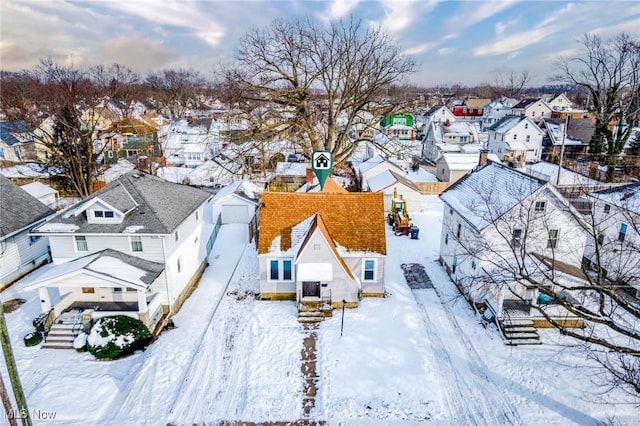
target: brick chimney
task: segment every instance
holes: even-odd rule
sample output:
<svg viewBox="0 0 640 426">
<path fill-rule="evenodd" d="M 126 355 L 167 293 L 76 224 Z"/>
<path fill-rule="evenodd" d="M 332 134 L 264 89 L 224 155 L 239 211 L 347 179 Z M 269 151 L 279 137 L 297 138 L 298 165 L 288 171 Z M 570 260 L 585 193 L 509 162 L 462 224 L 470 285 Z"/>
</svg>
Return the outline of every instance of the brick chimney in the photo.
<svg viewBox="0 0 640 426">
<path fill-rule="evenodd" d="M 149 166 L 148 157 L 146 156 L 139 156 L 137 162 L 137 166 L 138 170 L 146 172 L 149 172 Z"/>
<path fill-rule="evenodd" d="M 306 171 L 306 183 L 310 185 L 313 183 L 314 175 L 314 173 L 312 169 L 311 168 L 307 168 Z"/>
<path fill-rule="evenodd" d="M 487 149 L 481 149 L 479 152 L 479 159 L 478 166 L 482 166 L 487 163 L 488 157 L 488 153 L 489 153 Z"/>
</svg>

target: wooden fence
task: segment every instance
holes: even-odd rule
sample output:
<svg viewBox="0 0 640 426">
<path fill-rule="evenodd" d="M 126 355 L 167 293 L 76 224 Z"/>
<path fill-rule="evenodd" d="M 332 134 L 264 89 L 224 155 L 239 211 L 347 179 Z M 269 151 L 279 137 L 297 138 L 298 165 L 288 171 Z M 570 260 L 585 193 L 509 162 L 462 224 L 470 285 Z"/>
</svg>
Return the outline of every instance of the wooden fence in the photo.
<svg viewBox="0 0 640 426">
<path fill-rule="evenodd" d="M 438 195 L 448 188 L 452 184 L 449 182 L 418 182 L 414 184 L 420 189 L 422 194 L 427 195 Z"/>
</svg>

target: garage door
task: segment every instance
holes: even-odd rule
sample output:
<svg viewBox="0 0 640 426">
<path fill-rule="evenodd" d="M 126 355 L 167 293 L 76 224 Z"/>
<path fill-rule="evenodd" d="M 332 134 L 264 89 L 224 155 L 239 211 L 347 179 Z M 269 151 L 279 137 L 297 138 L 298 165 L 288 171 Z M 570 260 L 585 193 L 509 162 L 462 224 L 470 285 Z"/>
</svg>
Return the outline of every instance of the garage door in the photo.
<svg viewBox="0 0 640 426">
<path fill-rule="evenodd" d="M 247 206 L 243 205 L 224 205 L 222 208 L 222 224 L 237 223 L 249 223 L 248 210 Z"/>
</svg>

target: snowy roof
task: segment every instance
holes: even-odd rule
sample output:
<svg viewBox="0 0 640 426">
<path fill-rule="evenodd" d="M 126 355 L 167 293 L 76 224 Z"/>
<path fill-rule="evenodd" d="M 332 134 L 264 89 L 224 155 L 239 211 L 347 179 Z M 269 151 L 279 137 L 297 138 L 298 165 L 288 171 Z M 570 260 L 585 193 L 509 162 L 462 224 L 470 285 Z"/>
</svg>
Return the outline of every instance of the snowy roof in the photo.
<svg viewBox="0 0 640 426">
<path fill-rule="evenodd" d="M 358 166 L 360 173 L 364 173 L 369 170 L 381 163 L 382 163 L 387 160 L 380 155 L 378 154 L 365 161 Z"/>
<path fill-rule="evenodd" d="M 367 180 L 367 184 L 372 192 L 378 192 L 383 190 L 391 186 L 399 183 L 417 192 L 420 192 L 419 188 L 416 187 L 416 185 L 405 177 L 391 170 L 387 170 L 383 172 L 378 174 Z"/>
<path fill-rule="evenodd" d="M 8 178 L 48 178 L 51 176 L 44 167 L 38 164 L 34 163 L 30 163 L 26 164 L 18 165 L 8 168 L 4 169 L 0 169 L 0 174 Z"/>
<path fill-rule="evenodd" d="M 384 216 L 383 193 L 342 193 L 338 194 L 320 193 L 299 193 L 263 192 L 261 198 L 260 221 L 260 237 L 258 241 L 258 253 L 263 254 L 276 251 L 286 251 L 292 247 L 291 231 L 293 227 L 316 213 L 320 214 L 330 234 L 336 243 L 352 251 L 386 254 L 386 233 Z M 275 239 L 278 239 L 277 247 L 272 246 Z"/>
<path fill-rule="evenodd" d="M 58 193 L 58 191 L 54 189 L 47 185 L 43 184 L 40 182 L 33 182 L 28 184 L 20 186 L 22 189 L 26 191 L 34 197 L 38 198 Z"/>
<path fill-rule="evenodd" d="M 157 170 L 157 176 L 161 177 L 167 181 L 180 184 L 184 183 L 186 178 L 195 170 L 193 168 L 185 167 L 175 167 L 165 166 L 167 167 L 162 167 Z"/>
<path fill-rule="evenodd" d="M 518 124 L 522 119 L 521 117 L 517 116 L 505 116 L 487 130 L 494 131 L 497 133 L 506 133 Z"/>
<path fill-rule="evenodd" d="M 311 168 L 311 163 L 304 163 L 282 162 L 278 162 L 276 166 L 275 175 L 296 176 L 306 176 L 307 169 Z"/>
<path fill-rule="evenodd" d="M 525 172 L 537 178 L 556 184 L 559 165 L 541 161 L 537 163 L 526 165 Z M 560 173 L 560 178 L 559 185 L 598 185 L 599 182 L 574 172 L 563 167 Z"/>
<path fill-rule="evenodd" d="M 545 182 L 511 168 L 491 162 L 467 174 L 457 181 L 440 195 L 441 199 L 477 229 L 481 230 L 510 210 L 539 189 L 544 186 Z"/>
<path fill-rule="evenodd" d="M 604 201 L 605 203 L 613 205 L 621 209 L 627 210 L 636 214 L 640 215 L 640 183 L 636 182 L 604 190 L 592 192 L 589 195 L 594 198 Z"/>
<path fill-rule="evenodd" d="M 131 226 L 144 226 L 145 233 L 152 234 L 170 234 L 190 215 L 206 201 L 210 196 L 207 192 L 188 186 L 168 182 L 158 177 L 139 172 L 130 172 L 120 177 L 69 210 L 60 213 L 51 220 L 51 224 L 59 224 L 74 225 L 78 227 L 76 233 L 119 233 Z M 82 212 L 98 198 L 126 214 L 121 223 L 89 224 Z M 56 232 L 43 229 L 38 228 L 42 232 Z"/>
<path fill-rule="evenodd" d="M 52 210 L 26 191 L 22 189 L 3 176 L 0 176 L 0 197 L 2 201 L 0 204 L 0 236 L 4 238 L 11 234 L 24 228 L 53 214 Z"/>
<path fill-rule="evenodd" d="M 53 263 L 42 268 L 28 279 L 26 289 L 33 289 L 39 287 L 55 285 L 58 280 L 82 272 L 104 276 L 107 280 L 119 282 L 124 285 L 128 285 L 134 288 L 146 290 L 164 270 L 164 264 L 154 262 L 133 256 L 111 249 L 105 250 L 63 263 Z"/>
<path fill-rule="evenodd" d="M 104 171 L 103 175 L 103 179 L 105 183 L 109 183 L 115 180 L 121 176 L 135 169 L 135 165 L 126 159 L 121 157 L 115 164 L 111 165 L 108 169 Z"/>
<path fill-rule="evenodd" d="M 244 198 L 254 203 L 257 203 L 263 190 L 255 184 L 249 181 L 243 180 L 238 180 L 224 187 L 214 196 L 213 201 L 214 203 L 230 195 L 235 194 Z"/>
<path fill-rule="evenodd" d="M 184 179 L 184 183 L 197 186 L 211 187 L 217 184 L 227 185 L 238 179 L 241 174 L 241 167 L 238 163 L 228 160 L 225 156 L 219 155 L 213 159 L 205 162 L 196 168 Z"/>
<path fill-rule="evenodd" d="M 479 164 L 479 154 L 447 153 L 443 153 L 439 159 L 445 163 L 450 170 L 470 170 Z"/>
<path fill-rule="evenodd" d="M 427 171 L 420 167 L 417 171 L 410 170 L 406 171 L 405 175 L 407 179 L 414 183 L 425 182 L 438 182 L 437 178 L 434 174 Z"/>
</svg>

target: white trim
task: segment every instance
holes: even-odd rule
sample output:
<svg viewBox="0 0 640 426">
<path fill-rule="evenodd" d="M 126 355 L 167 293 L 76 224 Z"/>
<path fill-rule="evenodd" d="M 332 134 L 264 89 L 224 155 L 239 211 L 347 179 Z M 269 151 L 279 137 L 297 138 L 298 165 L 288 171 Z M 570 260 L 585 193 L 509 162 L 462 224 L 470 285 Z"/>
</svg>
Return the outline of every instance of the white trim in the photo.
<svg viewBox="0 0 640 426">
<path fill-rule="evenodd" d="M 267 261 L 267 281 L 274 282 L 292 282 L 296 281 L 296 275 L 294 269 L 295 262 L 293 258 L 290 257 L 278 258 L 271 257 L 266 259 Z M 291 261 L 291 279 L 284 279 L 284 261 Z M 272 279 L 271 277 L 271 261 L 278 261 L 278 279 Z"/>
<path fill-rule="evenodd" d="M 372 282 L 377 281 L 377 276 L 378 264 L 377 259 L 373 258 L 363 258 L 362 260 L 362 264 L 361 281 L 364 282 Z M 373 278 L 371 279 L 365 279 L 366 265 L 367 260 L 368 261 L 372 261 L 373 263 Z"/>
</svg>

